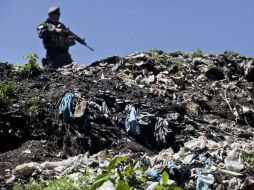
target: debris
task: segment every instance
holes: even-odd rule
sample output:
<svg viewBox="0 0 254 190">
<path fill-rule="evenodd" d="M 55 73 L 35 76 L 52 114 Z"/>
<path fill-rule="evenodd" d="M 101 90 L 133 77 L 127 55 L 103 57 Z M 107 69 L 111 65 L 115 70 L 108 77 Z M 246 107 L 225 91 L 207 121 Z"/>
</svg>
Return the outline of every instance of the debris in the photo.
<svg viewBox="0 0 254 190">
<path fill-rule="evenodd" d="M 224 161 L 227 168 L 228 169 L 232 169 L 232 170 L 237 172 L 241 171 L 244 167 L 241 155 L 239 151 L 235 149 L 229 152 L 227 157 L 226 157 Z"/>
<path fill-rule="evenodd" d="M 140 127 L 137 120 L 138 118 L 138 109 L 135 108 L 135 106 L 131 106 L 130 111 L 130 112 L 127 116 L 125 120 L 125 127 L 127 132 L 130 133 L 134 134 L 135 135 L 139 135 L 141 134 L 140 129 Z"/>
<path fill-rule="evenodd" d="M 214 180 L 215 180 L 213 175 L 211 174 L 206 175 L 200 174 L 198 174 L 196 189 L 197 190 L 210 190 L 212 189 L 211 186 L 214 182 Z"/>
<path fill-rule="evenodd" d="M 126 154 L 142 165 L 147 167 L 152 174 L 145 188 L 154 188 L 159 181 L 163 171 L 168 171 L 169 177 L 177 185 L 184 189 L 204 188 L 209 189 L 242 188 L 243 183 L 250 188 L 254 185 L 250 182 L 254 173 L 253 167 L 254 137 L 253 67 L 254 59 L 234 54 L 208 54 L 197 57 L 181 52 L 173 52 L 154 51 L 150 52 L 137 52 L 125 57 L 113 56 L 95 62 L 88 66 L 73 64 L 57 70 L 44 70 L 36 78 L 23 76 L 20 72 L 13 71 L 9 64 L 0 63 L 0 145 L 0 186 L 7 190 L 6 181 L 10 185 L 21 179 L 27 182 L 31 176 L 37 179 L 47 179 L 70 174 L 75 180 L 78 176 L 77 172 L 92 169 L 95 174 L 102 172 L 96 167 L 108 165 L 108 157 Z M 89 156 L 84 154 L 89 151 Z M 18 85 L 14 86 L 10 81 Z"/>
<path fill-rule="evenodd" d="M 61 117 L 62 115 L 63 119 L 73 119 L 74 117 L 73 113 L 74 109 L 72 107 L 72 101 L 74 100 L 75 96 L 75 94 L 71 92 L 68 93 L 63 97 L 59 106 L 59 113 Z"/>
</svg>

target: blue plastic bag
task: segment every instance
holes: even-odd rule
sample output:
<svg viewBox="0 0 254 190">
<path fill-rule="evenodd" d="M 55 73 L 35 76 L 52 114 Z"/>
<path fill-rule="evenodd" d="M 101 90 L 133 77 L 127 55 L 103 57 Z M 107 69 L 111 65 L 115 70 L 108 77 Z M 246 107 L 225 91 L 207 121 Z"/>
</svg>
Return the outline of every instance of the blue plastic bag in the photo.
<svg viewBox="0 0 254 190">
<path fill-rule="evenodd" d="M 130 113 L 127 116 L 125 120 L 125 127 L 127 132 L 130 133 L 134 134 L 135 135 L 139 135 L 141 134 L 140 129 L 140 128 L 139 124 L 137 120 L 138 116 L 138 110 L 133 106 L 132 105 Z"/>
<path fill-rule="evenodd" d="M 63 97 L 59 106 L 59 113 L 61 117 L 62 115 L 63 119 L 73 119 L 74 117 L 74 115 L 71 110 L 71 103 L 75 97 L 76 97 L 74 93 L 68 92 L 70 93 L 68 93 Z"/>
</svg>

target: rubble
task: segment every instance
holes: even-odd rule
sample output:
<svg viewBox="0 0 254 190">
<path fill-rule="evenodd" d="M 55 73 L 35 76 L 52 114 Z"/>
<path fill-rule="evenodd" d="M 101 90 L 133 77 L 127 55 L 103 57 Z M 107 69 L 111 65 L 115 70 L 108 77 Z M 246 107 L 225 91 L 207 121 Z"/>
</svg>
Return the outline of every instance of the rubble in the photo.
<svg viewBox="0 0 254 190">
<path fill-rule="evenodd" d="M 4 188 L 10 188 L 15 180 L 27 180 L 34 175 L 49 176 L 61 176 L 66 173 L 72 174 L 75 179 L 75 172 L 80 171 L 85 167 L 90 167 L 97 171 L 93 166 L 107 165 L 103 156 L 105 149 L 110 151 L 113 155 L 128 155 L 130 158 L 138 154 L 135 160 L 148 166 L 147 172 L 153 176 L 153 180 L 147 183 L 147 189 L 155 189 L 164 170 L 168 172 L 171 182 L 185 189 L 241 189 L 253 187 L 253 158 L 247 156 L 254 154 L 254 129 L 253 74 L 253 59 L 227 52 L 221 55 L 209 54 L 198 57 L 180 52 L 149 51 L 151 52 L 138 52 L 125 57 L 113 56 L 93 63 L 86 67 L 73 64 L 57 70 L 44 70 L 34 76 L 25 76 L 12 70 L 10 65 L 6 63 L 0 63 L 0 74 L 1 86 L 13 83 L 15 87 L 15 92 L 0 99 L 0 141 L 1 145 L 0 150 L 0 185 Z M 108 182 L 102 185 L 110 189 L 116 188 Z"/>
</svg>

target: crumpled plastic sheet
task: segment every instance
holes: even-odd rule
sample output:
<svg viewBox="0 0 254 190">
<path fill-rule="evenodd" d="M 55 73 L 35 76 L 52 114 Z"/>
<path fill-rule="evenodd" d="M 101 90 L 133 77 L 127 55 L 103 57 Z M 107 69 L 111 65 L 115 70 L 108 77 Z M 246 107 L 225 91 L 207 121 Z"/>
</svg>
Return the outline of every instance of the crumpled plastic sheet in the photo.
<svg viewBox="0 0 254 190">
<path fill-rule="evenodd" d="M 224 160 L 225 164 L 227 168 L 228 169 L 238 172 L 242 170 L 244 167 L 243 161 L 240 153 L 237 149 L 234 149 L 229 152 L 227 156 Z"/>
<path fill-rule="evenodd" d="M 71 110 L 71 103 L 75 97 L 76 97 L 74 93 L 70 92 L 68 93 L 63 97 L 59 106 L 59 114 L 65 119 L 73 119 L 74 117 L 74 115 Z"/>
<path fill-rule="evenodd" d="M 205 136 L 200 136 L 196 139 L 194 139 L 184 143 L 184 147 L 188 149 L 193 151 L 197 149 L 202 150 L 206 147 L 207 139 Z"/>
<path fill-rule="evenodd" d="M 161 175 L 159 175 L 159 173 L 153 170 L 151 171 L 146 175 L 149 177 L 153 180 L 158 181 L 158 183 L 161 179 Z"/>
<path fill-rule="evenodd" d="M 155 171 L 151 171 L 146 175 L 149 177 L 153 180 L 159 182 L 161 184 L 163 184 L 162 179 L 161 173 L 160 175 L 159 173 Z M 169 179 L 167 183 L 169 185 L 170 185 L 177 183 L 173 180 Z"/>
<path fill-rule="evenodd" d="M 213 175 L 212 174 L 204 175 L 200 173 L 198 175 L 196 186 L 196 190 L 211 190 L 210 186 L 213 184 L 215 180 Z"/>
<path fill-rule="evenodd" d="M 176 170 L 180 171 L 181 167 L 182 166 L 179 166 L 175 165 L 174 161 L 173 160 L 169 160 L 167 164 L 167 169 L 168 169 L 170 174 L 174 175 L 174 170 Z"/>
<path fill-rule="evenodd" d="M 105 101 L 103 101 L 102 104 L 102 111 L 104 115 L 104 116 L 109 117 L 111 114 L 110 110 Z"/>
<path fill-rule="evenodd" d="M 141 133 L 139 124 L 137 120 L 139 111 L 134 107 L 136 106 L 132 106 L 130 112 L 127 116 L 125 120 L 125 127 L 127 132 L 130 133 L 134 134 L 135 135 L 140 135 Z"/>
<path fill-rule="evenodd" d="M 228 183 L 230 184 L 228 184 L 228 188 L 233 190 L 238 189 L 242 189 L 241 186 L 242 182 L 241 179 L 234 177 L 231 179 L 230 180 Z"/>
<path fill-rule="evenodd" d="M 167 115 L 166 119 L 159 117 L 157 118 L 157 122 L 156 122 L 154 131 L 154 135 L 158 144 L 163 144 L 161 145 L 166 146 L 169 138 L 172 133 L 172 130 L 170 128 L 170 124 L 178 124 L 181 116 L 180 115 L 179 113 L 171 113 Z"/>
<path fill-rule="evenodd" d="M 180 119 L 181 119 L 181 115 L 180 114 L 176 112 L 177 113 L 173 113 L 167 114 L 167 120 L 171 122 L 173 122 L 177 124 L 178 124 Z"/>
<path fill-rule="evenodd" d="M 166 139 L 167 135 L 172 131 L 168 128 L 168 124 L 167 120 L 164 119 L 159 117 L 155 125 L 154 134 L 155 137 L 157 142 L 163 142 L 161 143 L 166 144 L 167 140 Z"/>
<path fill-rule="evenodd" d="M 207 158 L 205 155 L 206 154 L 199 154 L 198 157 L 199 160 L 204 162 L 205 164 L 209 166 L 214 164 L 214 161 L 212 157 Z"/>
</svg>

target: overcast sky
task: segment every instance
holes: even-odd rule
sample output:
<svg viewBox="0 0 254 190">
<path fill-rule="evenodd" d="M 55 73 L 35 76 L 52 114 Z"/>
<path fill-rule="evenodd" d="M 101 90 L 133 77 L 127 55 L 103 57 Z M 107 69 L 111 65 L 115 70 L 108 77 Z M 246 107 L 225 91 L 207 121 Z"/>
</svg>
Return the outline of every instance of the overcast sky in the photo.
<svg viewBox="0 0 254 190">
<path fill-rule="evenodd" d="M 88 65 L 95 61 L 114 55 L 124 56 L 139 51 L 148 51 L 154 48 L 168 52 L 177 51 L 189 52 L 199 48 L 205 53 L 222 53 L 226 50 L 230 50 L 241 54 L 248 57 L 254 57 L 254 0 L 146 0 L 69 0 L 0 0 L 0 61 L 4 61 L 15 64 L 22 64 L 27 61 L 22 57 L 35 52 L 41 60 L 45 55 L 45 50 L 40 39 L 38 37 L 36 29 L 37 25 L 46 19 L 48 8 L 52 6 L 59 6 L 61 9 L 61 16 L 60 21 L 70 28 L 72 31 L 85 38 L 87 43 L 96 50 L 94 52 L 79 44 L 71 47 L 70 52 L 74 60 L 78 63 Z"/>
</svg>

